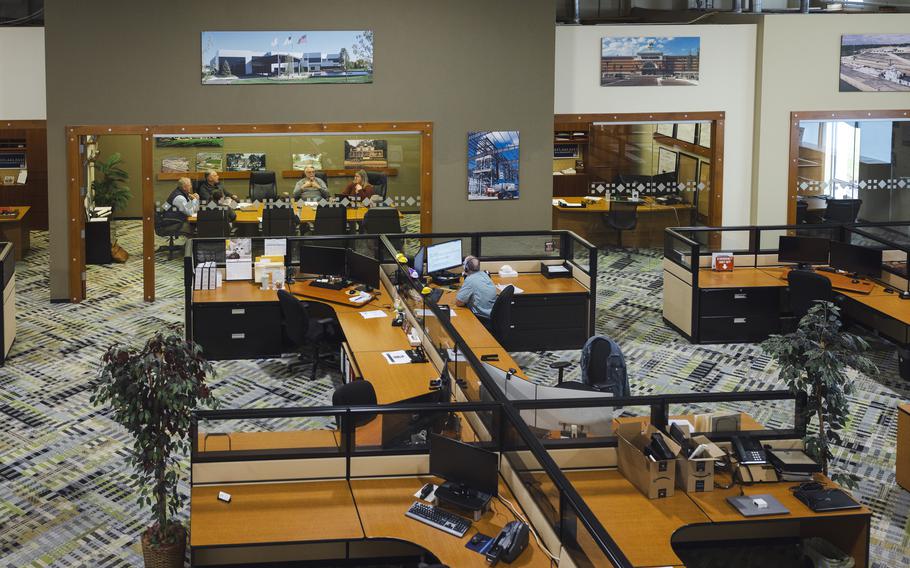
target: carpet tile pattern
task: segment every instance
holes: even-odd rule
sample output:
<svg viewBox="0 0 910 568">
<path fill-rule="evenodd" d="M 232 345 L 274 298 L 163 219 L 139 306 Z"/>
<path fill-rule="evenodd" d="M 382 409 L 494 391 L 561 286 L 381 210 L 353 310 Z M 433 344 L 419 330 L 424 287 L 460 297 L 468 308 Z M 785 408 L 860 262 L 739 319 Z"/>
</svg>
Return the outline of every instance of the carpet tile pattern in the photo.
<svg viewBox="0 0 910 568">
<path fill-rule="evenodd" d="M 138 222 L 115 222 L 119 243 L 133 255 L 126 265 L 88 267 L 88 300 L 78 305 L 49 303 L 47 232 L 32 233 L 32 249 L 17 266 L 19 331 L 10 359 L 0 370 L 0 567 L 125 567 L 142 565 L 138 536 L 147 522 L 147 514 L 136 505 L 125 463 L 129 439 L 104 411 L 91 407 L 89 397 L 102 351 L 113 342 L 141 343 L 154 329 L 183 322 L 182 264 L 179 260 L 167 261 L 164 252 L 157 255 L 157 300 L 150 305 L 141 301 L 141 237 Z M 633 394 L 680 392 L 713 392 L 781 388 L 774 365 L 755 344 L 692 346 L 662 323 L 660 251 L 609 251 L 599 253 L 597 331 L 618 340 L 626 356 Z M 874 377 L 856 376 L 857 391 L 851 400 L 852 415 L 842 447 L 837 449 L 837 466 L 861 477 L 857 496 L 873 510 L 872 555 L 874 567 L 910 567 L 910 494 L 895 484 L 896 402 L 910 399 L 910 384 L 897 376 L 895 350 L 878 341 L 873 357 L 881 371 Z M 328 404 L 339 374 L 323 370 L 315 381 L 308 378 L 310 368 L 289 357 L 282 359 L 218 362 L 213 387 L 225 407 L 259 407 Z M 563 358 L 578 362 L 578 352 L 515 353 L 517 361 L 537 383 L 556 382 L 548 364 Z M 792 422 L 792 410 L 769 405 L 730 406 L 750 412 L 767 425 L 786 427 Z M 578 379 L 578 365 L 568 369 L 567 379 Z"/>
</svg>

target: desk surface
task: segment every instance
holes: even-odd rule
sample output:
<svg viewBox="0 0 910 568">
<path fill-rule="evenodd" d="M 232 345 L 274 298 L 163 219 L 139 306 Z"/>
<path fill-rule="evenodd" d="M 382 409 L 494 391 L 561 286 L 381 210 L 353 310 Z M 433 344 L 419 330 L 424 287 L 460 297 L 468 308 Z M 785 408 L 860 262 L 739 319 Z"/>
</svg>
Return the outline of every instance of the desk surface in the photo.
<svg viewBox="0 0 910 568">
<path fill-rule="evenodd" d="M 9 209 L 13 209 L 17 211 L 17 215 L 13 217 L 0 216 L 0 223 L 15 223 L 21 221 L 26 215 L 31 208 L 28 206 L 2 206 L 2 208 Z"/>
<path fill-rule="evenodd" d="M 509 521 L 515 520 L 514 516 L 502 503 L 494 499 L 488 512 L 461 538 L 449 535 L 429 526 L 405 517 L 404 513 L 415 500 L 413 493 L 432 478 L 405 477 L 407 478 L 367 479 L 351 480 L 350 484 L 366 538 L 397 538 L 416 544 L 430 551 L 443 563 L 453 567 L 474 566 L 487 566 L 484 556 L 468 549 L 464 546 L 477 531 L 494 537 Z M 531 536 L 528 547 L 516 561 L 509 565 L 513 567 L 540 566 L 545 567 L 550 566 L 550 562 Z M 515 505 L 515 500 L 505 484 L 500 478 L 500 493 Z"/>
<path fill-rule="evenodd" d="M 378 404 L 389 404 L 429 393 L 429 379 L 438 378 L 439 373 L 431 363 L 410 363 L 394 365 L 388 363 L 381 351 L 368 351 L 366 352 L 355 352 L 354 356 L 358 367 L 364 379 L 368 380 L 374 385 Z"/>
<path fill-rule="evenodd" d="M 191 491 L 191 531 L 190 544 L 195 547 L 292 542 L 303 541 L 360 539 L 364 537 L 349 485 L 345 480 L 306 482 L 239 484 L 212 486 L 194 486 Z M 230 504 L 217 500 L 218 491 L 227 491 L 233 496 Z"/>
<path fill-rule="evenodd" d="M 259 223 L 263 215 L 264 205 L 262 202 L 255 204 L 249 204 L 245 207 L 235 209 L 236 218 L 234 223 L 241 224 L 248 224 Z M 294 210 L 301 222 L 311 222 L 315 220 L 316 212 L 316 207 L 307 205 L 298 206 L 295 202 L 291 202 Z M 362 221 L 370 207 L 348 207 L 346 210 L 346 216 L 348 221 Z M 195 223 L 197 219 L 196 215 L 188 218 L 188 222 Z M 404 216 L 399 210 L 399 217 Z"/>
<path fill-rule="evenodd" d="M 200 452 L 266 450 L 287 449 L 315 449 L 338 448 L 337 431 L 328 429 L 318 430 L 309 430 L 246 432 L 230 432 L 228 436 L 204 432 L 206 426 L 202 425 L 198 437 L 198 447 Z"/>
<path fill-rule="evenodd" d="M 278 302 L 277 292 L 273 290 L 262 290 L 260 285 L 250 281 L 225 281 L 221 288 L 210 290 L 193 290 L 193 304 L 210 303 L 237 303 Z M 311 286 L 309 281 L 293 283 L 289 288 L 291 292 L 305 300 L 310 299 L 317 301 L 330 303 L 337 313 L 350 312 L 358 312 L 366 306 L 375 306 L 379 308 L 384 299 L 382 292 L 378 291 L 374 294 L 374 299 L 364 304 L 354 304 L 348 300 L 347 289 L 339 290 L 333 290 Z"/>
<path fill-rule="evenodd" d="M 698 283 L 699 288 L 728 288 L 751 287 L 786 287 L 788 282 L 757 268 L 743 267 L 727 272 L 718 272 L 711 269 L 703 268 L 699 270 Z"/>
<path fill-rule="evenodd" d="M 642 213 L 646 213 L 654 211 L 685 210 L 689 210 L 693 209 L 693 205 L 688 203 L 670 204 L 661 204 L 657 202 L 651 197 L 645 197 L 639 203 L 637 210 Z M 577 207 L 566 207 L 558 205 L 553 205 L 553 209 L 560 211 L 586 213 L 604 213 L 609 211 L 611 202 L 604 198 L 595 202 L 586 204 L 588 206 L 583 208 Z M 562 197 L 558 198 L 570 203 L 581 203 L 586 197 Z"/>
</svg>

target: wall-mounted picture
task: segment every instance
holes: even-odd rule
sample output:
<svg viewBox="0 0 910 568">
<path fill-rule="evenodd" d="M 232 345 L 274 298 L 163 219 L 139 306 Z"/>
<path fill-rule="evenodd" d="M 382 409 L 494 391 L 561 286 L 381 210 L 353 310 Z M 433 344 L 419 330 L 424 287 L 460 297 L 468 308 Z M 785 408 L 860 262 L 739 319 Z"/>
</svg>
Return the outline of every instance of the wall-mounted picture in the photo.
<svg viewBox="0 0 910 568">
<path fill-rule="evenodd" d="M 163 157 L 161 164 L 161 173 L 186 173 L 190 171 L 190 165 L 189 158 L 178 156 L 172 157 Z"/>
<path fill-rule="evenodd" d="M 696 142 L 696 132 L 697 128 L 695 123 L 678 123 L 676 126 L 676 139 L 693 144 Z"/>
<path fill-rule="evenodd" d="M 304 170 L 306 167 L 311 166 L 318 170 L 322 170 L 322 154 L 314 154 L 302 153 L 300 154 L 292 154 L 292 168 L 295 170 Z"/>
<path fill-rule="evenodd" d="M 160 148 L 167 147 L 223 147 L 225 140 L 221 137 L 176 137 L 155 137 L 156 147 Z"/>
<path fill-rule="evenodd" d="M 906 34 L 885 34 L 843 35 L 841 39 L 839 91 L 843 92 L 856 91 L 871 92 L 910 91 L 910 33 Z"/>
<path fill-rule="evenodd" d="M 342 83 L 373 83 L 373 32 L 369 30 L 355 31 L 203 31 L 201 41 L 202 50 L 201 73 L 202 85 L 289 84 Z"/>
<path fill-rule="evenodd" d="M 711 147 L 711 122 L 699 123 L 698 134 L 698 145 L 707 148 Z"/>
<path fill-rule="evenodd" d="M 467 154 L 468 200 L 515 199 L 519 198 L 519 131 L 475 131 L 468 133 Z"/>
<path fill-rule="evenodd" d="M 221 153 L 205 152 L 200 152 L 196 154 L 196 171 L 205 171 L 210 170 L 221 171 L 223 168 L 223 156 Z"/>
<path fill-rule="evenodd" d="M 386 168 L 388 164 L 388 149 L 386 140 L 360 139 L 344 140 L 344 167 L 353 169 L 358 168 Z"/>
<path fill-rule="evenodd" d="M 699 161 L 696 157 L 681 153 L 678 155 L 677 179 L 677 183 L 687 184 L 687 187 L 693 187 L 696 185 L 698 178 L 698 167 Z"/>
<path fill-rule="evenodd" d="M 669 137 L 674 137 L 674 123 L 661 123 L 656 126 L 655 132 L 658 134 Z"/>
<path fill-rule="evenodd" d="M 253 171 L 264 170 L 266 166 L 266 155 L 263 153 L 228 153 L 226 156 L 226 171 Z"/>
<path fill-rule="evenodd" d="M 603 37 L 601 43 L 600 86 L 692 86 L 698 84 L 699 70 L 700 38 L 695 36 L 667 37 Z"/>
<path fill-rule="evenodd" d="M 668 173 L 676 171 L 677 161 L 677 153 L 662 147 L 658 149 L 658 174 Z"/>
</svg>

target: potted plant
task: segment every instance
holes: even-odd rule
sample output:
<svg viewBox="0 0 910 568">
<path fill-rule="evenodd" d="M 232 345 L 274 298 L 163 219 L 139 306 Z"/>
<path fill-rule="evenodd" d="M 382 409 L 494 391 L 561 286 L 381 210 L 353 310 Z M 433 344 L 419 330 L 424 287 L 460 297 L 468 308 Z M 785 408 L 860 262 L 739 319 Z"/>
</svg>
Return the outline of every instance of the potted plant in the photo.
<svg viewBox="0 0 910 568">
<path fill-rule="evenodd" d="M 154 523 L 142 534 L 142 547 L 146 567 L 183 567 L 186 546 L 186 530 L 176 517 L 182 508 L 186 497 L 177 490 L 182 460 L 190 446 L 189 435 L 192 411 L 197 405 L 218 406 L 205 380 L 213 374 L 213 366 L 203 357 L 201 347 L 184 339 L 177 328 L 156 332 L 141 349 L 120 345 L 111 346 L 103 355 L 97 385 L 91 399 L 93 405 L 109 405 L 114 417 L 133 436 L 133 445 L 129 462 L 136 471 L 131 477 L 136 486 L 140 505 L 151 505 Z"/>
<path fill-rule="evenodd" d="M 780 375 L 792 392 L 806 393 L 806 405 L 802 418 L 807 426 L 812 425 L 804 439 L 806 453 L 820 465 L 824 474 L 829 476 L 829 463 L 833 456 L 831 446 L 842 442 L 840 432 L 847 423 L 849 413 L 848 396 L 855 390 L 847 370 L 851 369 L 868 375 L 878 372 L 876 367 L 864 354 L 870 346 L 863 338 L 842 330 L 839 308 L 829 301 L 817 301 L 799 323 L 795 332 L 785 335 L 772 335 L 760 345 L 780 365 Z M 856 477 L 846 473 L 834 473 L 830 478 L 849 487 L 855 485 Z"/>
<path fill-rule="evenodd" d="M 124 208 L 131 197 L 131 190 L 125 183 L 129 180 L 129 176 L 122 166 L 123 162 L 120 153 L 113 153 L 105 160 L 93 160 L 93 166 L 96 172 L 96 178 L 91 184 L 94 196 L 94 206 L 111 206 L 111 221 L 116 212 Z M 126 262 L 128 254 L 117 242 L 115 237 L 111 247 L 112 258 L 117 262 Z"/>
</svg>

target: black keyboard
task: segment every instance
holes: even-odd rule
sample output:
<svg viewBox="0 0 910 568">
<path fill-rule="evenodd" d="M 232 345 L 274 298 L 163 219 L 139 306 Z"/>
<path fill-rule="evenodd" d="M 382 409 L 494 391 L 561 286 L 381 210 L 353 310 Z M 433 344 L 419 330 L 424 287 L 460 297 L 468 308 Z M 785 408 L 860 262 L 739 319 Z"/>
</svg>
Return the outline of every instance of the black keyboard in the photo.
<svg viewBox="0 0 910 568">
<path fill-rule="evenodd" d="M 330 282 L 326 281 L 312 280 L 309 286 L 320 288 L 335 290 L 340 290 L 350 285 L 350 283 L 343 280 L 335 283 Z"/>
<path fill-rule="evenodd" d="M 414 502 L 405 514 L 408 517 L 419 521 L 460 538 L 464 535 L 471 526 L 471 522 L 467 519 L 457 515 L 420 502 Z"/>
</svg>

